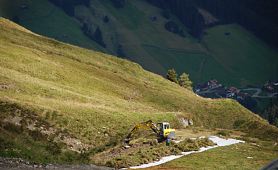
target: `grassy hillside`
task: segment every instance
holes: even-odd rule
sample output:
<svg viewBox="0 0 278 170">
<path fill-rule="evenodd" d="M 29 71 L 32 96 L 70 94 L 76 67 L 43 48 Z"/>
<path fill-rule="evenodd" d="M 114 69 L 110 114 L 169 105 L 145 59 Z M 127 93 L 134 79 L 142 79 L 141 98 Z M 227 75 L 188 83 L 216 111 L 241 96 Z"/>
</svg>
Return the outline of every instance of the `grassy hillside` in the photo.
<svg viewBox="0 0 278 170">
<path fill-rule="evenodd" d="M 16 12 L 19 20 L 19 24 L 39 34 L 57 39 L 61 41 L 81 46 L 87 48 L 105 51 L 99 45 L 83 34 L 80 23 L 75 19 L 65 14 L 61 9 L 57 7 L 47 0 L 30 1 L 28 0 L 18 0 L 14 3 L 17 3 L 17 5 L 13 4 L 13 6 L 17 6 Z M 23 4 L 27 4 L 27 9 L 18 8 Z"/>
<path fill-rule="evenodd" d="M 186 27 L 173 15 L 170 16 L 170 20 L 164 18 L 161 14 L 161 9 L 157 8 L 142 0 L 134 1 L 127 1 L 125 6 L 119 9 L 114 7 L 110 0 L 92 1 L 90 7 L 80 6 L 76 6 L 75 11 L 75 17 L 70 17 L 63 12 L 63 10 L 55 6 L 46 0 L 31 1 L 25 0 L 18 0 L 18 7 L 21 4 L 28 4 L 28 9 L 18 9 L 17 14 L 20 24 L 29 29 L 37 33 L 65 42 L 91 49 L 95 49 L 116 55 L 119 45 L 122 46 L 125 55 L 131 60 L 141 64 L 143 68 L 164 76 L 169 68 L 175 68 L 178 73 L 187 72 L 190 76 L 194 83 L 203 82 L 212 78 L 215 78 L 228 85 L 240 86 L 261 84 L 270 79 L 275 79 L 277 76 L 278 59 L 277 58 L 278 53 L 276 49 L 272 49 L 245 29 L 236 24 L 213 27 L 207 30 L 205 35 L 201 41 L 194 39 L 188 32 Z M 105 50 L 82 33 L 81 27 L 84 22 L 88 24 L 93 28 L 100 27 L 104 41 L 107 46 Z M 173 21 L 184 31 L 185 38 L 178 35 L 167 31 L 164 26 L 167 21 Z M 105 15 L 110 19 L 107 23 L 102 22 Z M 155 21 L 150 20 L 153 17 L 157 17 Z"/>
<path fill-rule="evenodd" d="M 269 47 L 263 42 L 257 38 L 249 32 L 241 27 L 237 25 L 226 25 L 222 26 L 217 26 L 213 28 L 207 30 L 207 34 L 204 38 L 203 43 L 208 49 L 211 53 L 213 58 L 224 68 L 220 70 L 226 70 L 222 73 L 227 77 L 225 83 L 229 83 L 229 81 L 242 85 L 247 84 L 259 84 L 267 80 L 271 80 L 277 78 L 278 74 L 277 70 L 278 66 L 277 51 Z M 205 66 L 204 70 L 208 69 L 212 69 L 212 67 L 207 67 Z M 208 72 L 203 74 L 209 74 Z"/>
<path fill-rule="evenodd" d="M 244 108 L 234 101 L 230 100 L 214 100 L 206 99 L 196 96 L 193 92 L 183 88 L 159 76 L 144 70 L 140 65 L 112 56 L 62 43 L 33 33 L 5 19 L 0 19 L 0 114 L 1 118 L 0 135 L 0 156 L 22 157 L 36 161 L 68 162 L 79 161 L 85 155 L 77 155 L 70 151 L 90 150 L 94 153 L 99 152 L 120 143 L 134 124 L 151 119 L 155 121 L 169 121 L 176 128 L 180 128 L 179 118 L 186 117 L 192 118 L 195 126 L 200 126 L 208 128 L 225 128 L 229 129 L 238 128 L 247 132 L 251 135 L 273 139 L 278 137 L 277 129 Z"/>
</svg>

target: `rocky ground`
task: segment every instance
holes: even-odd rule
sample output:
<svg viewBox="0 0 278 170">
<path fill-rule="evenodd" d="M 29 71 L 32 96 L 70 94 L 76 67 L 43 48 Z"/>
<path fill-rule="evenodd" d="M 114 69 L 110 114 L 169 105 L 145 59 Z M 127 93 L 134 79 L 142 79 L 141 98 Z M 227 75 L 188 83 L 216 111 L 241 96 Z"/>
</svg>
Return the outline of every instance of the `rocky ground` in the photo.
<svg viewBox="0 0 278 170">
<path fill-rule="evenodd" d="M 46 164 L 47 165 L 39 164 L 35 164 L 31 162 L 24 160 L 20 159 L 8 158 L 0 158 L 0 170 L 34 170 L 32 169 L 45 170 L 57 169 L 62 170 L 71 170 L 75 169 L 84 170 L 112 170 L 111 168 L 105 167 L 101 167 L 93 165 L 64 165 Z"/>
</svg>

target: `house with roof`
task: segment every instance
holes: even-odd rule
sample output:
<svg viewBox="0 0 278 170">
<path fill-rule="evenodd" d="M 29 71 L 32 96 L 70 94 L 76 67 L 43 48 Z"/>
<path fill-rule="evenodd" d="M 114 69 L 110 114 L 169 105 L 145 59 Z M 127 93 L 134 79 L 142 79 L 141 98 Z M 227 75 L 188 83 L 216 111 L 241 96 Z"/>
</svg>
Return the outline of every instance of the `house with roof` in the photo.
<svg viewBox="0 0 278 170">
<path fill-rule="evenodd" d="M 264 90 L 268 92 L 273 93 L 278 92 L 278 82 L 276 81 L 277 82 L 268 81 L 267 84 L 266 82 L 262 88 L 262 90 Z"/>
</svg>

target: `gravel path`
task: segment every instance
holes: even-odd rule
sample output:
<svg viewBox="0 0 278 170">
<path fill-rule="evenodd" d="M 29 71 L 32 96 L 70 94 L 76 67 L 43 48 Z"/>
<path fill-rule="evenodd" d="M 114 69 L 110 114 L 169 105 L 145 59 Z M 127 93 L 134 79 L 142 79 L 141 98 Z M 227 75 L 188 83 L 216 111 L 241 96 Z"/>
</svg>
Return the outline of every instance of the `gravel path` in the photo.
<svg viewBox="0 0 278 170">
<path fill-rule="evenodd" d="M 51 169 L 60 170 L 77 170 L 75 169 L 82 170 L 114 170 L 111 168 L 105 167 L 101 167 L 94 165 L 62 165 L 50 164 L 44 165 L 38 164 L 34 164 L 28 161 L 22 160 L 24 159 L 6 158 L 1 158 L 0 156 L 0 170 L 35 170 L 33 169 L 40 170 L 53 170 Z"/>
</svg>

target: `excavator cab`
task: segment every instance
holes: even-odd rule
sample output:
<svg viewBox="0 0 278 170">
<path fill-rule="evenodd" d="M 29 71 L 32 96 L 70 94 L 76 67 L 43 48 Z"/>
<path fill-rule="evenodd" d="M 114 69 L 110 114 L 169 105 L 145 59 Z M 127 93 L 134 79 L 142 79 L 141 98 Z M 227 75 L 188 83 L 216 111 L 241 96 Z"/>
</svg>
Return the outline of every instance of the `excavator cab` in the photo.
<svg viewBox="0 0 278 170">
<path fill-rule="evenodd" d="M 163 123 L 159 123 L 157 124 L 159 129 L 160 136 L 164 138 L 174 138 L 175 136 L 175 129 L 171 129 L 170 126 L 171 125 L 167 122 L 161 122 Z"/>
</svg>

